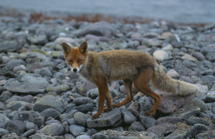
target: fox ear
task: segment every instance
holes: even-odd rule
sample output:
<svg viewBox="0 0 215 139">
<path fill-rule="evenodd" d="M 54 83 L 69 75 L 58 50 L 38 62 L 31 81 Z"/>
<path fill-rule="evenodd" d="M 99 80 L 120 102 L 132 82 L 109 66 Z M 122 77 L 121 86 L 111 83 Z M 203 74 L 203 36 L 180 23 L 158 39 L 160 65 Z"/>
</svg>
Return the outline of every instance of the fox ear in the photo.
<svg viewBox="0 0 215 139">
<path fill-rule="evenodd" d="M 82 53 L 86 53 L 88 50 L 88 44 L 85 42 L 83 43 L 79 46 L 79 51 Z"/>
<path fill-rule="evenodd" d="M 71 48 L 68 44 L 64 43 L 62 43 L 62 46 L 64 55 L 69 53 L 71 49 Z"/>
</svg>

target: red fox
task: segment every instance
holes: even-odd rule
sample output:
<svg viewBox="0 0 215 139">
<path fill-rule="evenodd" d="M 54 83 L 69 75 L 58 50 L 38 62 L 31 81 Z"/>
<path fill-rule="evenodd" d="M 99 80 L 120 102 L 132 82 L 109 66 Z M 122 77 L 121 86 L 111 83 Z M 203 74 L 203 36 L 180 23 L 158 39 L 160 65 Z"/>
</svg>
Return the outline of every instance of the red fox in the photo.
<svg viewBox="0 0 215 139">
<path fill-rule="evenodd" d="M 72 71 L 78 73 L 88 80 L 95 84 L 98 88 L 99 94 L 98 106 L 98 110 L 96 114 L 92 115 L 91 119 L 95 119 L 101 117 L 103 110 L 106 112 L 111 110 L 116 107 L 119 107 L 133 100 L 132 85 L 133 83 L 137 90 L 149 96 L 153 99 L 154 103 L 151 111 L 148 111 L 144 114 L 151 116 L 155 114 L 161 97 L 159 95 L 152 91 L 148 84 L 151 80 L 151 85 L 158 89 L 162 91 L 170 92 L 175 94 L 184 95 L 195 93 L 198 91 L 198 87 L 189 83 L 183 82 L 184 81 L 175 80 L 168 76 L 166 74 L 163 70 L 162 66 L 158 65 L 154 57 L 144 52 L 127 50 L 121 50 L 105 51 L 97 53 L 97 52 L 88 51 L 88 46 L 86 42 L 84 42 L 78 47 L 71 47 L 65 43 L 62 44 L 63 52 L 68 65 L 70 66 Z M 126 98 L 122 101 L 117 104 L 112 104 L 111 97 L 108 87 L 108 82 L 113 80 L 123 80 L 126 90 Z M 107 106 L 105 109 L 104 106 L 105 98 L 107 102 Z"/>
</svg>

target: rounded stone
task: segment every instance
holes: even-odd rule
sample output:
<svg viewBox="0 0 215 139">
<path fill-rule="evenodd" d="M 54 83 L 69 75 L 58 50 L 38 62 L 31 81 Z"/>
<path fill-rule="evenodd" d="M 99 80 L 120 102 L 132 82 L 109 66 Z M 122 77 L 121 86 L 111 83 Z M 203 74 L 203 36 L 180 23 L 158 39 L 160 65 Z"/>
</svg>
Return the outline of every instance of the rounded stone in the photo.
<svg viewBox="0 0 215 139">
<path fill-rule="evenodd" d="M 169 56 L 167 52 L 162 50 L 158 50 L 154 52 L 153 55 L 155 58 L 156 59 L 162 61 L 168 58 Z"/>
<path fill-rule="evenodd" d="M 74 119 L 75 123 L 82 126 L 86 126 L 87 124 L 86 120 L 90 117 L 90 116 L 81 112 L 76 112 L 74 115 Z"/>
<path fill-rule="evenodd" d="M 70 133 L 72 133 L 76 138 L 81 132 L 85 132 L 85 127 L 77 125 L 71 125 L 69 129 L 70 129 Z"/>
<path fill-rule="evenodd" d="M 198 61 L 202 61 L 206 59 L 205 58 L 203 54 L 199 52 L 194 52 L 193 51 L 192 56 L 198 60 Z"/>
</svg>

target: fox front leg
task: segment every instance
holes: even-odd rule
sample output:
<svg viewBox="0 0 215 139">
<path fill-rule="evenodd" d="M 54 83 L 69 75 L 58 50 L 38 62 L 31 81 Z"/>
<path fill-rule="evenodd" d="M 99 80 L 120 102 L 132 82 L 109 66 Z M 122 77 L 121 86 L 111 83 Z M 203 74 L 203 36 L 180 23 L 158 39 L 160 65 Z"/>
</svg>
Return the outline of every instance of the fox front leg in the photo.
<svg viewBox="0 0 215 139">
<path fill-rule="evenodd" d="M 99 96 L 98 106 L 98 110 L 97 113 L 92 115 L 91 119 L 96 119 L 101 117 L 102 115 L 103 110 L 104 106 L 104 103 L 106 98 L 106 94 L 109 92 L 107 83 L 102 83 L 104 84 L 100 83 L 96 86 L 98 86 Z"/>
</svg>

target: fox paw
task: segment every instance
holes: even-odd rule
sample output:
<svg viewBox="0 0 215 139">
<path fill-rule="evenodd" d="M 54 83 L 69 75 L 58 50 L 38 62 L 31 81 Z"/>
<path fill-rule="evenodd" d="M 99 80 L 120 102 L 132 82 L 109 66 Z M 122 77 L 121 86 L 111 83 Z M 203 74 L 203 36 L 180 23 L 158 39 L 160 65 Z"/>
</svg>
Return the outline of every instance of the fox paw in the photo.
<svg viewBox="0 0 215 139">
<path fill-rule="evenodd" d="M 94 114 L 93 114 L 91 118 L 93 120 L 94 119 L 101 118 L 103 116 L 98 114 L 98 113 Z"/>
<path fill-rule="evenodd" d="M 153 111 L 146 111 L 144 115 L 147 116 L 152 117 L 154 115 Z"/>
<path fill-rule="evenodd" d="M 110 107 L 106 107 L 102 110 L 105 112 L 108 112 L 112 110 L 113 108 L 114 107 L 108 108 Z"/>
<path fill-rule="evenodd" d="M 105 107 L 103 110 L 104 112 L 108 112 L 112 110 L 114 108 L 119 107 L 115 104 L 112 104 L 111 107 Z"/>
</svg>

